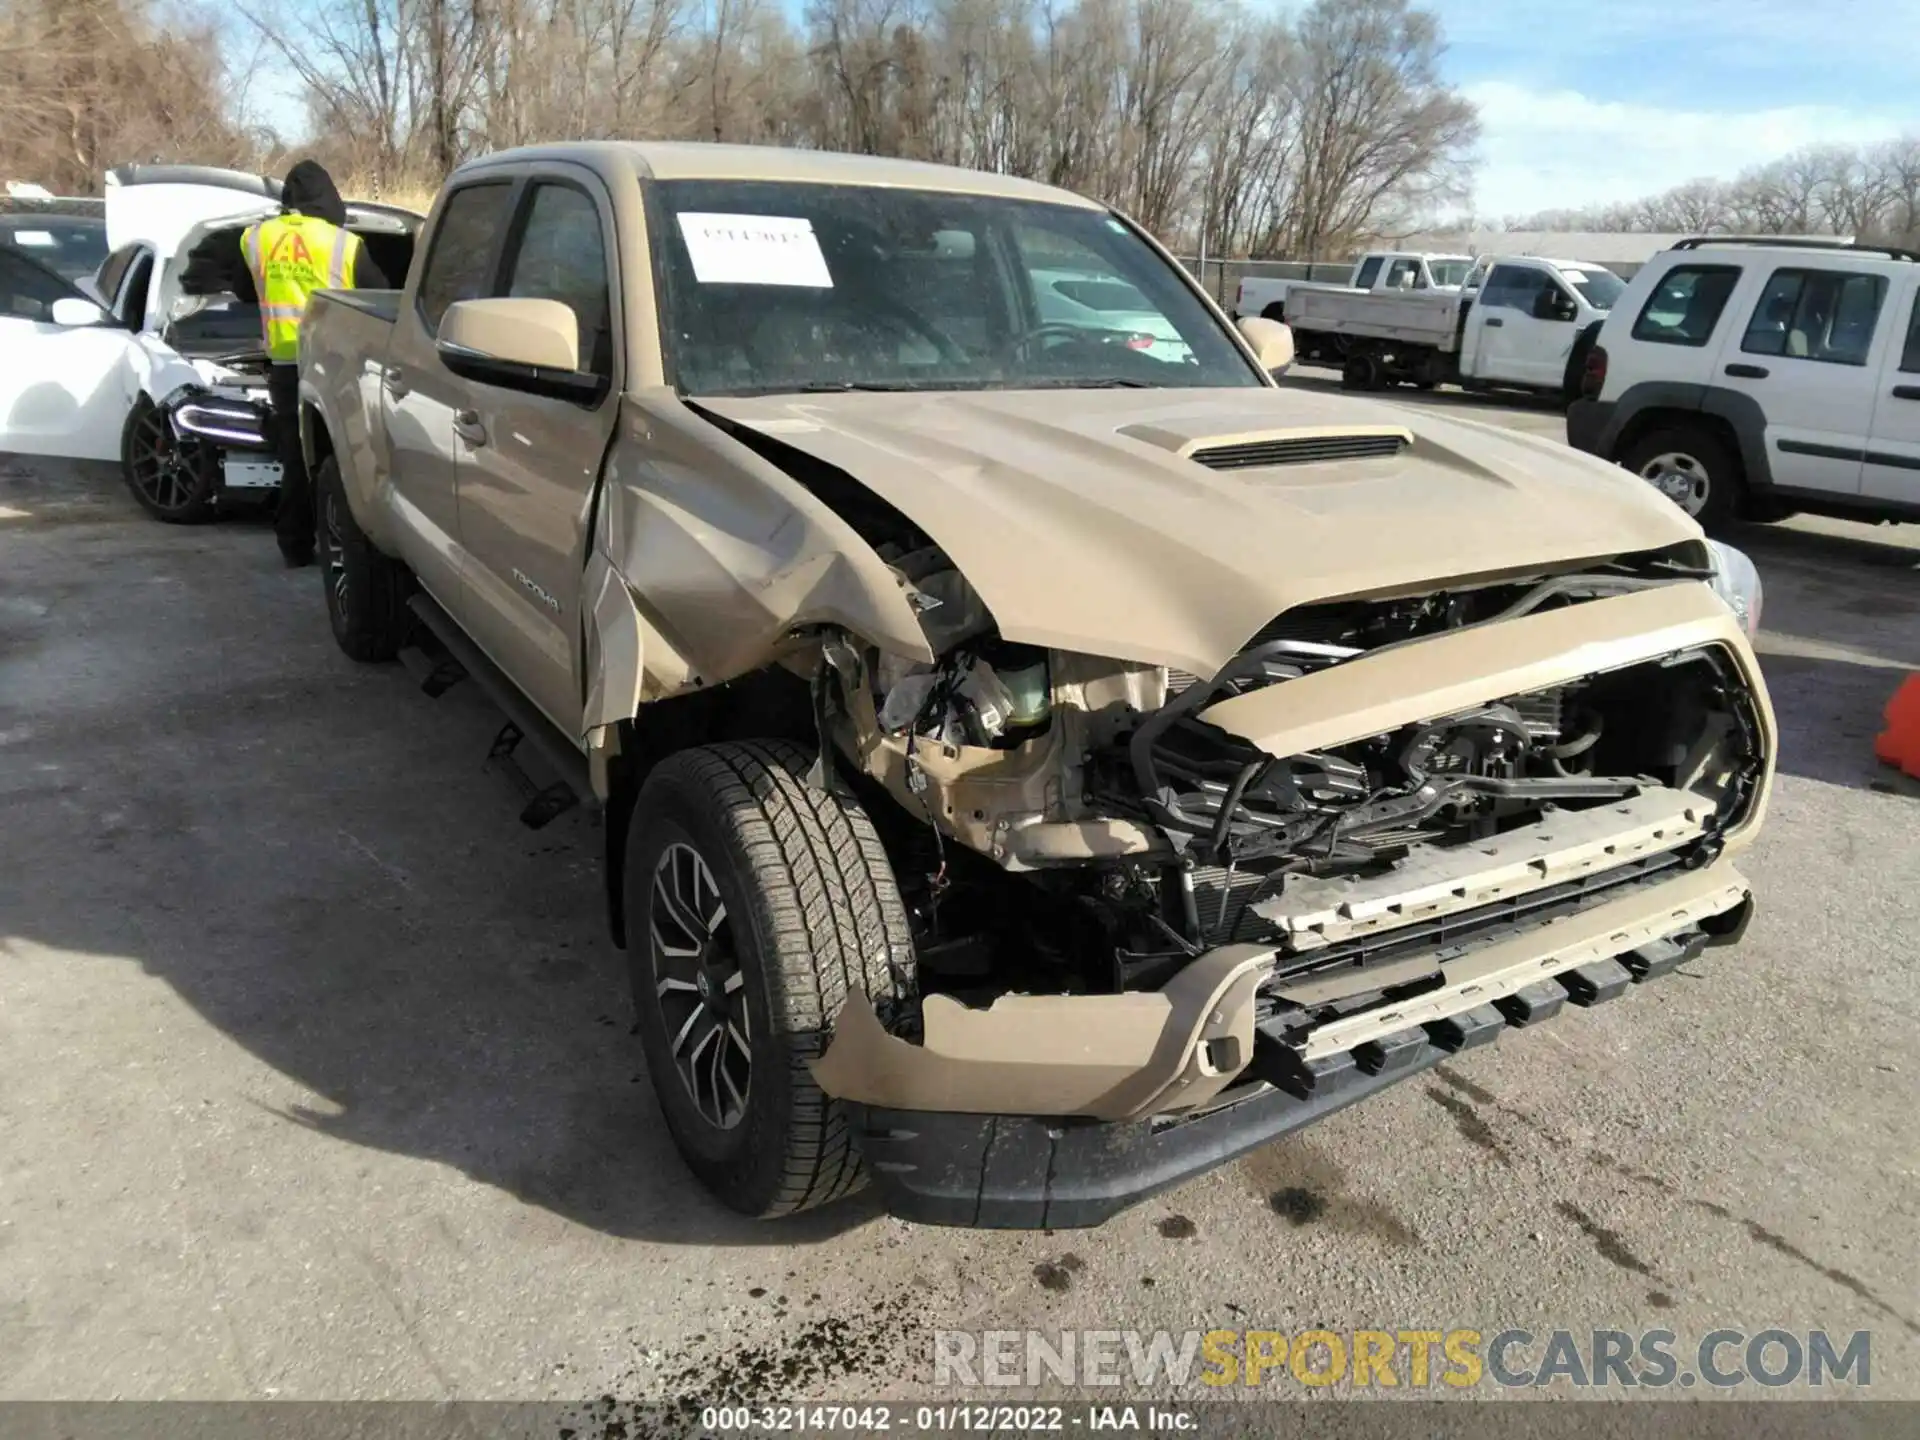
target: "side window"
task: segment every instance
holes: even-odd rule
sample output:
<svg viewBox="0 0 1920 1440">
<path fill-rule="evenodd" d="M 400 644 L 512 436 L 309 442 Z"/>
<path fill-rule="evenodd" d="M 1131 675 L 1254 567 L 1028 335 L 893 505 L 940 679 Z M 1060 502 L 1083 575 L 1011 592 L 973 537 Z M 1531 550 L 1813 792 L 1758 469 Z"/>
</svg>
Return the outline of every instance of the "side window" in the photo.
<svg viewBox="0 0 1920 1440">
<path fill-rule="evenodd" d="M 585 192 L 564 183 L 538 183 L 531 188 L 523 225 L 503 293 L 509 297 L 551 299 L 568 305 L 576 318 L 581 368 L 610 379 L 613 366 L 613 342 L 609 276 L 602 223 L 598 207 Z"/>
<path fill-rule="evenodd" d="M 1359 288 L 1372 288 L 1378 276 L 1384 260 L 1384 256 L 1367 256 L 1355 278 L 1355 285 Z"/>
<path fill-rule="evenodd" d="M 429 333 L 437 332 L 443 313 L 453 302 L 486 297 L 492 277 L 492 267 L 509 215 L 510 181 L 491 181 L 463 188 L 448 198 L 432 240 L 432 247 L 417 293 L 418 308 Z"/>
<path fill-rule="evenodd" d="M 142 250 L 128 273 L 124 292 L 120 297 L 115 313 L 120 322 L 129 329 L 138 330 L 145 320 L 150 285 L 154 268 L 153 252 Z"/>
<path fill-rule="evenodd" d="M 1409 259 L 1399 259 L 1394 262 L 1388 271 L 1385 287 L 1391 289 L 1412 287 L 1417 277 L 1418 263 Z"/>
<path fill-rule="evenodd" d="M 1537 271 L 1511 265 L 1496 265 L 1491 273 L 1481 299 L 1482 306 L 1511 308 L 1526 312 L 1531 312 L 1535 297 L 1546 283 L 1546 277 Z"/>
<path fill-rule="evenodd" d="M 1886 288 L 1885 277 L 1860 273 L 1805 269 L 1778 269 L 1771 275 L 1747 327 L 1741 345 L 1743 352 L 1857 366 L 1865 365 Z"/>
<path fill-rule="evenodd" d="M 1917 293 L 1910 315 L 1908 328 L 1899 368 L 1902 373 L 1920 373 L 1920 294 Z"/>
<path fill-rule="evenodd" d="M 142 253 L 144 247 L 138 243 L 132 243 L 112 252 L 101 264 L 95 278 L 99 294 L 110 306 L 115 300 L 122 282 L 132 264 Z"/>
<path fill-rule="evenodd" d="M 1675 267 L 1657 282 L 1634 324 L 1630 338 L 1642 342 L 1700 347 L 1708 342 L 1742 273 L 1737 266 L 1684 265 Z"/>
<path fill-rule="evenodd" d="M 75 295 L 75 291 L 55 273 L 9 251 L 0 248 L 0 318 L 11 318 L 44 323 L 50 322 L 52 302 Z"/>
</svg>

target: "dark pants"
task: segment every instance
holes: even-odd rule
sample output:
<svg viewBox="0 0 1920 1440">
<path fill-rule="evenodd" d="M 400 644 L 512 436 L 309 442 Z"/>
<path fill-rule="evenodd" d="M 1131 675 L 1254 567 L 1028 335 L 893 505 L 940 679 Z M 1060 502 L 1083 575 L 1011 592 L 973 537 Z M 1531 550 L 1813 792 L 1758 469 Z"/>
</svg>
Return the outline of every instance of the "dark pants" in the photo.
<svg viewBox="0 0 1920 1440">
<path fill-rule="evenodd" d="M 275 520 L 277 538 L 282 551 L 295 559 L 310 555 L 315 544 L 315 516 L 311 483 L 302 451 L 298 419 L 298 368 L 293 364 L 273 364 L 269 376 L 269 396 L 273 411 L 276 446 L 283 472 Z"/>
</svg>

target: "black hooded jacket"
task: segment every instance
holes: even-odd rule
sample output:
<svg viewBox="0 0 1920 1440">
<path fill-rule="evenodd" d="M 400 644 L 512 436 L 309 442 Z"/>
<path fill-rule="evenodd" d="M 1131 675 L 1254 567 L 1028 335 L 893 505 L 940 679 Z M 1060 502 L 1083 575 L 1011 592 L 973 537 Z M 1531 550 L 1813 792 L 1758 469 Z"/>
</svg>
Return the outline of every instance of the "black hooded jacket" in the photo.
<svg viewBox="0 0 1920 1440">
<path fill-rule="evenodd" d="M 257 286 L 238 240 L 231 232 L 217 231 L 203 238 L 189 255 L 180 280 L 184 293 L 200 295 L 230 293 L 243 304 L 258 304 Z M 289 171 L 282 188 L 282 212 L 304 214 L 343 227 L 347 221 L 346 207 L 330 174 L 314 160 L 301 160 Z M 356 252 L 351 285 L 359 289 L 389 288 L 389 280 L 371 258 L 364 243 Z"/>
</svg>

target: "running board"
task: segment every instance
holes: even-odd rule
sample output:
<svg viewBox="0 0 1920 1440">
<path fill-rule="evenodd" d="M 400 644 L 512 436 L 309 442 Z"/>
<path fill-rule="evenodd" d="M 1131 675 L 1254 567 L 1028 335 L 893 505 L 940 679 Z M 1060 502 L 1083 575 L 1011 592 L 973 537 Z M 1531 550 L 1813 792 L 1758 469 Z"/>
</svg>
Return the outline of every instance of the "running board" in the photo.
<svg viewBox="0 0 1920 1440">
<path fill-rule="evenodd" d="M 523 803 L 519 819 L 530 828 L 538 829 L 574 805 L 596 806 L 585 755 L 532 704 L 430 596 L 422 592 L 409 599 L 409 607 L 443 650 L 442 657 L 427 656 L 422 688 L 430 695 L 439 695 L 463 674 L 473 680 L 507 719 L 492 743 L 487 764 L 505 774 L 521 793 Z M 552 784 L 541 786 L 522 768 L 516 753 L 523 743 L 531 746 L 560 778 Z M 418 673 L 417 662 L 409 661 L 409 669 Z"/>
</svg>

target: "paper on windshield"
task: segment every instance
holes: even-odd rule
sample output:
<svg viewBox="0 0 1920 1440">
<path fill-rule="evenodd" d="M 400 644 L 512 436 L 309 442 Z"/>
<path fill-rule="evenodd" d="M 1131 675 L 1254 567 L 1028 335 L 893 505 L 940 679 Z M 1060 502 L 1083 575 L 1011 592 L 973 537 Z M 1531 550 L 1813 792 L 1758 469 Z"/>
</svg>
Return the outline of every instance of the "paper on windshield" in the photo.
<svg viewBox="0 0 1920 1440">
<path fill-rule="evenodd" d="M 687 211 L 676 216 L 698 281 L 703 284 L 735 284 L 832 288 L 833 282 L 809 219 L 804 218 Z"/>
</svg>

